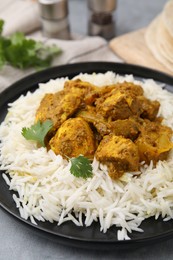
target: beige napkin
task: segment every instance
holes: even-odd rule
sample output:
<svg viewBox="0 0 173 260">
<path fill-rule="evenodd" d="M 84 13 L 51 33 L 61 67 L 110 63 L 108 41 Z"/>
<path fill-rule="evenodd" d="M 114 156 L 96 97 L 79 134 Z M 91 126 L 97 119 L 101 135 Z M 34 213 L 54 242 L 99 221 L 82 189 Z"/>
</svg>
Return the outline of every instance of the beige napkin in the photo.
<svg viewBox="0 0 173 260">
<path fill-rule="evenodd" d="M 61 65 L 71 63 L 91 61 L 106 61 L 119 62 L 121 61 L 110 49 L 106 40 L 100 37 L 77 37 L 76 40 L 66 40 L 52 39 L 44 38 L 39 30 L 35 33 L 31 33 L 32 32 L 39 28 L 40 24 L 39 23 L 38 7 L 36 2 L 32 0 L 7 0 L 0 4 L 0 18 L 3 18 L 5 20 L 6 26 L 5 34 L 8 35 L 16 31 L 22 31 L 32 38 L 36 40 L 43 41 L 44 43 L 49 45 L 56 44 L 62 49 L 62 54 L 54 59 L 52 66 Z M 34 72 L 34 69 L 22 70 L 16 69 L 10 66 L 5 66 L 0 72 L 0 91 L 7 87 L 16 81 Z M 15 13 L 14 10 L 18 10 Z M 19 15 L 20 11 L 22 14 Z M 26 33 L 31 32 L 28 34 Z"/>
<path fill-rule="evenodd" d="M 4 19 L 5 23 L 3 35 L 8 35 L 16 31 L 20 31 L 25 33 L 29 33 L 34 31 L 41 27 L 40 17 L 39 8 L 37 1 L 31 0 L 1 0 L 0 3 L 0 19 Z"/>
</svg>

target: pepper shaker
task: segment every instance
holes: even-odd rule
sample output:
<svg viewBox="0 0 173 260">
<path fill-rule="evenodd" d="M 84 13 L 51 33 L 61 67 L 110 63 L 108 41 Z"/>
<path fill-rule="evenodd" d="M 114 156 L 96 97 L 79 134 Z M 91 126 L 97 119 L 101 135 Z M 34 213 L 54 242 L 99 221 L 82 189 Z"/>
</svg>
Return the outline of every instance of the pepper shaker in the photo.
<svg viewBox="0 0 173 260">
<path fill-rule="evenodd" d="M 94 36 L 98 35 L 103 37 L 107 39 L 108 40 L 114 37 L 115 35 L 115 25 L 114 16 L 113 14 L 115 10 L 117 5 L 117 1 L 115 0 L 88 0 L 89 17 L 88 28 L 88 34 L 92 36 Z"/>
<path fill-rule="evenodd" d="M 70 35 L 70 28 L 68 18 L 68 1 L 66 0 L 39 0 L 40 12 L 41 16 L 42 30 L 44 36 L 50 38 L 56 38 L 63 39 L 67 40 L 71 38 Z"/>
</svg>

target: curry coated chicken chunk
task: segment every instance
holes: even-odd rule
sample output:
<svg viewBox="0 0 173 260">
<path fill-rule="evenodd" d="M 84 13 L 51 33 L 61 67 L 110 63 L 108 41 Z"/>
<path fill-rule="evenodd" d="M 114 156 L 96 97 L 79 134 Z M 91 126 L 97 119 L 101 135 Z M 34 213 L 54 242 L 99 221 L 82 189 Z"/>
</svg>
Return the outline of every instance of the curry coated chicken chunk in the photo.
<svg viewBox="0 0 173 260">
<path fill-rule="evenodd" d="M 94 157 L 95 147 L 95 140 L 94 135 L 89 125 L 86 121 L 81 118 L 71 118 L 67 120 L 66 120 L 57 131 L 54 137 L 50 140 L 49 144 L 51 148 L 55 153 L 55 154 L 59 154 L 63 156 L 63 157 L 67 159 L 67 157 L 71 158 L 72 157 L 76 157 L 82 154 L 83 155 L 89 158 L 93 158 Z"/>
<path fill-rule="evenodd" d="M 62 123 L 76 112 L 76 111 L 80 106 L 82 101 L 81 96 L 81 94 L 77 92 L 71 92 L 73 93 L 62 91 L 61 91 L 54 94 L 46 94 L 43 99 L 42 99 L 39 107 L 36 113 L 36 121 L 41 120 L 39 121 L 43 122 L 48 119 L 52 120 L 53 124 L 53 130 L 55 130 L 59 128 Z"/>
<path fill-rule="evenodd" d="M 93 93 L 91 92 L 98 90 L 96 89 L 100 89 L 99 88 L 92 84 L 88 82 L 82 81 L 79 79 L 75 79 L 77 80 L 69 80 L 65 82 L 64 86 L 64 90 L 68 92 L 72 92 L 81 93 L 81 95 L 82 95 L 84 99 L 85 97 L 88 93 Z"/>
<path fill-rule="evenodd" d="M 151 160 L 152 160 L 155 165 L 159 160 L 164 160 L 167 158 L 169 151 L 173 148 L 173 144 L 171 140 L 172 134 L 172 129 L 168 127 L 156 122 L 152 122 L 148 120 L 145 120 L 141 128 L 141 132 L 139 136 L 135 142 L 137 146 L 139 151 L 140 161 L 144 161 L 148 164 L 149 164 Z"/>
<path fill-rule="evenodd" d="M 140 96 L 144 94 L 144 92 L 141 86 L 133 83 L 131 82 L 124 81 L 123 83 L 118 83 L 115 85 L 114 86 L 114 92 L 120 91 L 122 93 L 127 93 L 131 95 L 138 96 Z"/>
<path fill-rule="evenodd" d="M 95 155 L 97 160 L 106 165 L 107 165 L 109 172 L 110 177 L 114 179 L 116 179 L 122 176 L 124 172 L 131 171 L 137 171 L 139 168 L 139 158 L 138 149 L 136 145 L 129 139 L 127 139 L 121 136 L 117 136 L 112 134 L 105 136 L 100 143 L 98 147 Z"/>
<path fill-rule="evenodd" d="M 126 119 L 134 115 L 139 115 L 140 113 L 140 105 L 137 98 L 134 96 L 129 94 L 123 93 L 120 92 L 122 91 L 118 91 L 117 90 L 115 94 L 113 90 L 112 92 L 112 95 L 109 95 L 102 103 L 102 100 L 98 100 L 96 103 L 96 107 L 97 111 L 103 115 L 106 118 L 113 121 L 119 119 Z"/>
<path fill-rule="evenodd" d="M 142 113 L 141 111 L 141 113 L 140 117 L 143 118 L 150 119 L 148 120 L 154 121 L 156 118 L 159 110 L 160 104 L 158 101 L 152 101 L 148 99 L 143 96 L 139 96 L 138 99 L 140 103 Z"/>
<path fill-rule="evenodd" d="M 107 86 L 107 88 L 111 91 L 103 92 L 103 94 L 99 96 L 95 103 L 98 112 L 102 113 L 104 117 L 111 118 L 111 120 L 124 119 L 128 118 L 129 116 L 138 115 L 140 114 L 140 105 L 138 100 L 137 97 L 143 95 L 143 90 L 141 86 L 134 84 L 130 82 L 125 82 Z"/>
<path fill-rule="evenodd" d="M 127 118 L 129 119 L 119 120 L 113 121 L 109 123 L 111 132 L 114 134 L 118 136 L 122 136 L 126 138 L 130 139 L 134 141 L 138 136 L 140 131 L 140 126 L 137 119 L 132 117 Z"/>
<path fill-rule="evenodd" d="M 111 133 L 110 127 L 111 127 L 110 125 L 104 118 L 101 114 L 97 113 L 96 108 L 94 106 L 90 106 L 88 105 L 83 109 L 79 110 L 76 116 L 82 118 L 86 121 L 90 123 L 90 124 L 94 126 L 98 133 L 99 134 L 102 136 L 106 135 L 107 134 Z"/>
</svg>

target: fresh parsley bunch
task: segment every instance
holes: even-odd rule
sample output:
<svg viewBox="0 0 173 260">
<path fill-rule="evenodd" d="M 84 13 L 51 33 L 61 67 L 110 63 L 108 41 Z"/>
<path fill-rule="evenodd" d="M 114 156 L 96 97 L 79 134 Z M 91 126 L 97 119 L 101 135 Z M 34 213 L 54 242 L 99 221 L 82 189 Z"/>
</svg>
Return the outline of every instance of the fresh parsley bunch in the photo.
<svg viewBox="0 0 173 260">
<path fill-rule="evenodd" d="M 3 30 L 4 22 L 3 20 L 0 20 L 0 68 L 2 68 L 5 64 L 9 64 L 14 67 L 18 68 L 23 69 L 34 67 L 36 69 L 42 69 L 50 66 L 52 61 L 55 56 L 60 54 L 62 50 L 58 47 L 54 45 L 50 46 L 46 46 L 41 42 L 36 41 L 32 39 L 27 39 L 23 33 L 19 32 L 17 32 L 13 34 L 9 37 L 4 37 L 2 34 Z"/>
</svg>

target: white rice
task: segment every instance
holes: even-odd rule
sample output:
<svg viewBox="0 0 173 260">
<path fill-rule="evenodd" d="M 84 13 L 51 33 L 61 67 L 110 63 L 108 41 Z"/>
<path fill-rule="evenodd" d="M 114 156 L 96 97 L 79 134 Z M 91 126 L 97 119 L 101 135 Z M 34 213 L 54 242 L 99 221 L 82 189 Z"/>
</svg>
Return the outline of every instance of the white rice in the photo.
<svg viewBox="0 0 173 260">
<path fill-rule="evenodd" d="M 141 165 L 141 175 L 134 177 L 133 173 L 125 173 L 120 180 L 114 181 L 108 176 L 107 168 L 94 159 L 92 164 L 93 168 L 93 177 L 86 180 L 74 177 L 69 171 L 71 165 L 59 155 L 56 156 L 51 149 L 48 153 L 46 148 L 38 148 L 34 142 L 28 141 L 20 134 L 23 127 L 30 127 L 34 122 L 35 113 L 38 106 L 45 93 L 56 92 L 62 89 L 67 78 L 60 79 L 52 80 L 45 84 L 40 84 L 39 88 L 33 93 L 28 92 L 26 96 L 22 96 L 13 103 L 9 105 L 8 115 L 0 127 L 0 159 L 1 165 L 0 169 L 7 171 L 3 176 L 10 190 L 18 192 L 13 195 L 14 200 L 22 218 L 29 219 L 33 224 L 37 225 L 37 221 L 48 221 L 52 222 L 56 221 L 58 226 L 67 221 L 71 221 L 78 226 L 90 226 L 94 221 L 98 221 L 100 225 L 100 231 L 105 232 L 113 225 L 117 226 L 119 230 L 116 235 L 119 240 L 130 239 L 130 235 L 133 231 L 144 232 L 140 227 L 141 222 L 148 217 L 153 216 L 157 219 L 160 215 L 164 220 L 169 220 L 173 218 L 173 153 L 171 152 L 167 161 L 159 161 L 154 169 L 152 163 L 148 166 L 143 163 Z M 124 77 L 117 75 L 112 72 L 108 72 L 104 74 L 82 74 L 75 77 L 92 83 L 99 86 L 111 84 L 118 82 L 128 81 L 133 82 L 142 86 L 146 97 L 153 100 L 157 100 L 161 103 L 159 115 L 164 117 L 163 123 L 173 128 L 173 94 L 163 89 L 163 86 L 157 84 L 152 80 L 146 80 L 142 82 L 136 81 L 131 74 Z M 83 214 L 86 218 L 82 221 Z"/>
</svg>

